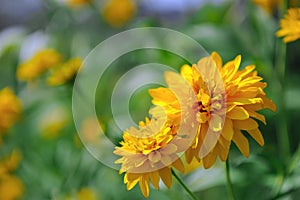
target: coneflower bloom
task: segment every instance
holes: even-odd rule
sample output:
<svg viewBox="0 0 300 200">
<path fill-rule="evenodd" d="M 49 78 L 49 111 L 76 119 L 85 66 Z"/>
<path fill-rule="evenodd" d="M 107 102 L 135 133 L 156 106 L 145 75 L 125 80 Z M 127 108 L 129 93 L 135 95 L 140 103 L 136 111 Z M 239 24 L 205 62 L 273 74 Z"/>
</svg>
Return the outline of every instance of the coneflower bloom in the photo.
<svg viewBox="0 0 300 200">
<path fill-rule="evenodd" d="M 134 0 L 109 0 L 100 11 L 104 19 L 107 23 L 113 27 L 121 27 L 123 26 L 131 20 L 134 15 L 136 11 L 136 4 Z"/>
<path fill-rule="evenodd" d="M 17 78 L 22 81 L 31 81 L 39 77 L 45 72 L 49 69 L 61 63 L 62 59 L 62 57 L 56 50 L 52 49 L 46 49 L 39 51 L 31 58 L 20 64 L 17 70 Z"/>
<path fill-rule="evenodd" d="M 73 79 L 76 75 L 82 63 L 82 60 L 83 59 L 75 57 L 77 58 L 73 58 L 66 62 L 62 64 L 57 66 L 58 67 L 53 68 L 51 75 L 47 78 L 47 83 L 50 85 L 55 86 L 62 85 Z"/>
<path fill-rule="evenodd" d="M 284 37 L 283 40 L 286 43 L 294 41 L 300 38 L 300 8 L 290 8 L 284 18 L 280 20 L 280 26 L 281 28 L 276 34 L 277 37 Z"/>
<path fill-rule="evenodd" d="M 181 69 L 181 74 L 189 83 L 198 101 L 196 105 L 192 105 L 196 114 L 190 118 L 194 118 L 199 122 L 197 135 L 189 149 L 185 153 L 187 162 L 191 162 L 193 158 L 203 162 L 203 166 L 207 168 L 211 167 L 219 156 L 222 161 L 226 161 L 232 140 L 235 143 L 244 156 L 249 157 L 249 144 L 244 132 L 246 132 L 263 147 L 264 140 L 257 123 L 255 119 L 259 120 L 266 124 L 265 117 L 257 112 L 262 109 L 267 108 L 275 111 L 276 108 L 273 102 L 267 98 L 263 90 L 268 84 L 261 82 L 262 78 L 258 76 L 253 65 L 247 66 L 242 70 L 238 71 L 241 61 L 241 56 L 238 56 L 233 60 L 223 65 L 221 57 L 215 52 L 209 57 L 205 57 L 191 67 L 185 64 Z M 178 101 L 176 95 L 168 88 L 159 88 L 149 90 L 150 94 L 153 98 L 153 104 L 164 107 L 169 118 L 184 118 L 187 116 L 182 116 L 181 108 L 183 104 Z"/>
<path fill-rule="evenodd" d="M 183 151 L 179 145 L 182 138 L 180 137 L 176 137 L 178 130 L 176 126 L 171 124 L 160 116 L 154 116 L 159 113 L 163 113 L 159 107 L 156 107 L 149 111 L 153 113 L 152 119 L 146 118 L 145 122 L 139 122 L 139 128 L 132 127 L 124 132 L 123 137 L 123 141 L 119 143 L 121 146 L 116 148 L 114 152 L 116 155 L 123 156 L 115 163 L 121 163 L 120 173 L 125 172 L 124 183 L 127 184 L 127 189 L 131 190 L 138 182 L 142 193 L 145 197 L 149 196 L 150 189 L 149 184 L 150 182 L 157 189 L 159 189 L 159 181 L 162 180 L 165 185 L 170 188 L 172 181 L 172 177 L 171 168 L 173 167 L 182 172 L 184 171 L 183 163 L 177 154 Z"/>
<path fill-rule="evenodd" d="M 1 135 L 3 134 L 16 122 L 20 115 L 22 110 L 22 106 L 20 101 L 14 93 L 10 88 L 5 88 L 1 90 L 0 91 L 0 147 L 1 145 Z"/>
</svg>

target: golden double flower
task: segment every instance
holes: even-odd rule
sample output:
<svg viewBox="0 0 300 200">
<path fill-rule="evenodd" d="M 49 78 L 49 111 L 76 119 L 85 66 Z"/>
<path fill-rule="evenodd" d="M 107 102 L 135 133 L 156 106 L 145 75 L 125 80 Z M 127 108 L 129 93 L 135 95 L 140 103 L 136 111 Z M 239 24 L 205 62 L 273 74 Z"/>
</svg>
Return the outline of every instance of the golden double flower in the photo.
<svg viewBox="0 0 300 200">
<path fill-rule="evenodd" d="M 235 144 L 244 156 L 248 157 L 250 153 L 249 144 L 246 134 L 250 135 L 261 147 L 265 144 L 257 120 L 266 124 L 265 116 L 257 112 L 266 108 L 275 111 L 275 105 L 266 95 L 264 91 L 267 85 L 257 73 L 254 65 L 250 65 L 239 71 L 241 55 L 223 65 L 222 58 L 214 51 L 210 56 L 200 59 L 198 63 L 191 66 L 185 64 L 181 69 L 180 75 L 170 72 L 165 72 L 165 79 L 168 86 L 148 90 L 153 99 L 152 103 L 156 106 L 150 113 L 153 119 L 140 123 L 140 129 L 131 128 L 124 132 L 123 140 L 113 153 L 123 157 L 116 162 L 122 164 L 120 173 L 126 172 L 124 181 L 127 185 L 127 189 L 131 189 L 139 182 L 143 195 L 147 197 L 149 193 L 149 181 L 158 190 L 158 182 L 160 178 L 169 188 L 171 183 L 171 166 L 184 171 L 180 157 L 180 153 L 185 153 L 186 162 L 191 163 L 195 159 L 203 163 L 204 168 L 210 168 L 215 162 L 218 156 L 223 162 L 227 160 L 231 142 Z M 185 85 L 184 81 L 189 85 L 189 90 Z"/>
</svg>

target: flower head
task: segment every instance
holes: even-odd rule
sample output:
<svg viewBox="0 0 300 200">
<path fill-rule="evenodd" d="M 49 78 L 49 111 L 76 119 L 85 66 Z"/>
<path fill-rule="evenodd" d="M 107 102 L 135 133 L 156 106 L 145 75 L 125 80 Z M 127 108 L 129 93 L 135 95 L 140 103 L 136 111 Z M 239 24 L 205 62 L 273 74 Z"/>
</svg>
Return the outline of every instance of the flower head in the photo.
<svg viewBox="0 0 300 200">
<path fill-rule="evenodd" d="M 132 0 L 109 0 L 108 2 L 101 11 L 102 14 L 105 21 L 110 25 L 114 27 L 121 27 L 124 25 L 132 18 L 136 11 L 136 5 L 134 1 Z"/>
<path fill-rule="evenodd" d="M 267 108 L 275 111 L 275 106 L 273 102 L 267 98 L 263 90 L 268 84 L 261 82 L 262 78 L 258 76 L 254 66 L 248 66 L 242 70 L 238 70 L 241 60 L 241 56 L 238 56 L 233 60 L 227 63 L 223 66 L 221 57 L 215 52 L 209 57 L 205 57 L 192 66 L 184 65 L 181 69 L 181 74 L 189 83 L 198 101 L 192 108 L 195 110 L 195 116 L 190 117 L 190 119 L 196 119 L 199 123 L 197 135 L 192 145 L 185 153 L 187 161 L 191 162 L 195 157 L 198 161 L 202 160 L 204 168 L 212 167 L 218 155 L 224 162 L 227 158 L 231 141 L 235 143 L 241 152 L 247 157 L 249 156 L 249 143 L 243 132 L 244 130 L 257 141 L 260 145 L 264 145 L 264 141 L 261 133 L 258 128 L 258 123 L 253 119 L 256 119 L 266 123 L 264 116 L 256 112 L 262 109 Z M 181 105 L 174 94 L 167 88 L 150 89 L 150 94 L 153 98 L 153 104 L 165 107 L 165 109 L 170 118 L 186 117 L 181 115 Z"/>
<path fill-rule="evenodd" d="M 81 188 L 79 192 L 78 191 L 77 196 L 78 200 L 96 200 L 97 198 L 97 196 L 94 190 L 90 188 L 86 187 L 82 188 Z"/>
<path fill-rule="evenodd" d="M 284 18 L 280 20 L 280 25 L 281 29 L 276 33 L 277 37 L 284 37 L 283 41 L 286 43 L 294 41 L 300 38 L 300 8 L 290 8 Z"/>
<path fill-rule="evenodd" d="M 24 191 L 24 186 L 20 179 L 11 173 L 18 167 L 18 166 L 21 159 L 21 153 L 18 151 L 14 150 L 11 155 L 5 158 L 0 161 L 0 199 L 11 200 L 19 199 L 22 195 Z"/>
<path fill-rule="evenodd" d="M 279 5 L 279 1 L 281 0 L 253 0 L 254 3 L 259 6 L 265 11 L 270 14 L 273 14 L 277 9 Z"/>
<path fill-rule="evenodd" d="M 65 0 L 67 5 L 72 8 L 76 8 L 87 4 L 92 2 L 92 0 Z"/>
<path fill-rule="evenodd" d="M 123 137 L 123 141 L 120 143 L 122 147 L 116 147 L 114 153 L 123 157 L 116 161 L 116 163 L 122 163 L 120 173 L 125 172 L 124 181 L 128 190 L 132 189 L 138 182 L 142 193 L 145 197 L 148 197 L 150 188 L 149 183 L 151 182 L 156 189 L 159 189 L 159 180 L 161 179 L 168 188 L 170 188 L 172 181 L 171 168 L 172 166 L 181 171 L 183 171 L 183 163 L 177 155 L 178 152 L 182 151 L 175 141 L 181 138 L 176 138 L 177 130 L 176 125 L 171 125 L 160 116 L 154 116 L 158 113 L 163 113 L 159 107 L 151 109 L 153 116 L 151 120 L 146 118 L 145 122 L 139 122 L 139 129 L 132 127 L 124 132 Z"/>
<path fill-rule="evenodd" d="M 3 88 L 5 89 L 0 90 L 0 136 L 8 130 L 17 120 L 21 113 L 22 108 L 20 100 L 16 97 L 12 90 L 8 88 Z"/>
<path fill-rule="evenodd" d="M 26 81 L 31 81 L 39 77 L 40 76 L 50 68 L 55 66 L 62 62 L 62 56 L 56 51 L 52 49 L 45 49 L 38 52 L 31 58 L 23 63 L 20 64 L 17 71 L 17 77 L 19 80 Z"/>
<path fill-rule="evenodd" d="M 73 58 L 68 61 L 60 65 L 55 68 L 53 68 L 52 74 L 48 77 L 47 82 L 49 85 L 56 86 L 64 84 L 69 81 L 73 79 L 77 73 L 79 69 L 82 64 L 82 59 L 80 58 Z"/>
</svg>

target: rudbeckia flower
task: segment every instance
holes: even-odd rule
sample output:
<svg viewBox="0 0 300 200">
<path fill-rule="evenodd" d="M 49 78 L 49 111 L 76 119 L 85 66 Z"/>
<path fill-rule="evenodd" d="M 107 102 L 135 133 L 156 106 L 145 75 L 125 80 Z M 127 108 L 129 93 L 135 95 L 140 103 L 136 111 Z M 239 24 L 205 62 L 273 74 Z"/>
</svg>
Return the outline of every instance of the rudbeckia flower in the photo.
<svg viewBox="0 0 300 200">
<path fill-rule="evenodd" d="M 17 70 L 17 78 L 22 81 L 31 81 L 39 77 L 40 76 L 49 69 L 57 65 L 62 62 L 62 57 L 58 52 L 53 49 L 45 49 L 36 53 L 34 56 L 23 63 L 20 64 Z"/>
<path fill-rule="evenodd" d="M 21 113 L 22 108 L 20 100 L 16 97 L 12 90 L 8 88 L 3 88 L 5 89 L 0 90 L 0 136 L 4 133 L 16 122 L 19 117 Z M 1 136 L 0 138 L 0 145 L 1 143 Z"/>
<path fill-rule="evenodd" d="M 294 41 L 300 38 L 300 8 L 290 8 L 284 18 L 280 20 L 280 25 L 281 29 L 276 33 L 277 37 L 284 37 L 283 41 L 286 43 Z"/>
<path fill-rule="evenodd" d="M 195 111 L 195 116 L 190 117 L 189 121 L 194 118 L 199 122 L 197 134 L 192 145 L 185 153 L 187 162 L 190 163 L 195 157 L 198 161 L 202 161 L 204 167 L 209 168 L 215 163 L 217 156 L 224 162 L 227 158 L 232 140 L 244 156 L 248 157 L 250 153 L 248 140 L 244 134 L 248 134 L 257 142 L 262 146 L 264 145 L 264 140 L 257 124 L 256 119 L 266 124 L 265 117 L 257 112 L 265 108 L 275 111 L 276 108 L 273 102 L 268 98 L 263 90 L 267 86 L 257 74 L 253 65 L 247 66 L 242 70 L 238 70 L 241 62 L 241 56 L 237 56 L 234 60 L 227 62 L 224 66 L 220 56 L 215 52 L 209 57 L 202 58 L 197 64 L 192 66 L 184 65 L 181 69 L 181 75 L 189 82 L 190 86 L 193 90 L 198 102 L 191 106 Z M 164 107 L 169 118 L 173 119 L 177 123 L 179 118 L 186 118 L 186 115 L 182 116 L 182 105 L 174 93 L 168 88 L 158 88 L 149 90 L 150 94 L 153 98 L 152 104 Z M 166 73 L 166 80 L 171 78 Z"/>
<path fill-rule="evenodd" d="M 24 185 L 20 179 L 11 173 L 18 167 L 18 166 L 22 157 L 21 153 L 19 151 L 15 150 L 14 150 L 11 155 L 3 159 L 1 159 L 0 164 L 0 199 L 11 200 L 20 199 L 24 192 Z"/>
<path fill-rule="evenodd" d="M 121 27 L 131 20 L 131 19 L 134 15 L 136 11 L 136 5 L 134 1 L 135 0 L 109 0 L 106 5 L 105 5 L 101 11 L 103 17 L 106 22 L 113 27 Z"/>
<path fill-rule="evenodd" d="M 127 189 L 131 190 L 138 182 L 142 193 L 145 197 L 149 196 L 150 189 L 149 184 L 151 183 L 158 190 L 160 178 L 169 189 L 173 181 L 172 180 L 171 166 L 182 172 L 184 171 L 184 167 L 182 161 L 176 154 L 182 151 L 180 144 L 181 137 L 176 137 L 178 129 L 177 129 L 176 125 L 172 125 L 160 116 L 154 116 L 158 113 L 163 113 L 159 107 L 156 107 L 149 111 L 154 114 L 152 115 L 152 119 L 146 118 L 145 122 L 139 122 L 139 128 L 132 127 L 125 131 L 123 135 L 123 141 L 119 143 L 121 146 L 116 148 L 114 152 L 116 155 L 123 156 L 115 163 L 122 163 L 120 173 L 125 172 L 124 183 L 127 184 Z"/>
<path fill-rule="evenodd" d="M 76 75 L 82 63 L 82 59 L 80 58 L 73 58 L 71 59 L 65 63 L 62 64 L 54 68 L 53 69 L 52 74 L 47 78 L 47 82 L 49 85 L 56 86 L 64 84 L 73 79 Z"/>
<path fill-rule="evenodd" d="M 279 4 L 279 0 L 253 0 L 253 4 L 254 3 L 259 6 L 265 11 L 269 14 L 271 15 L 272 14 L 278 9 Z"/>
</svg>

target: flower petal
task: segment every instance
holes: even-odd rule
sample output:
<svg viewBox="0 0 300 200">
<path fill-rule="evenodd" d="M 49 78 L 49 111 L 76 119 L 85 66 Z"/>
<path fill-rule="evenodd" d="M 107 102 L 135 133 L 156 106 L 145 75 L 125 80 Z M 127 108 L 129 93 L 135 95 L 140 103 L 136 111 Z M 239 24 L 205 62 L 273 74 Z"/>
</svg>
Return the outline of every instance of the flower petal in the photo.
<svg viewBox="0 0 300 200">
<path fill-rule="evenodd" d="M 247 131 L 256 142 L 262 146 L 264 146 L 264 139 L 259 129 L 257 127 L 256 129 L 248 130 Z"/>
<path fill-rule="evenodd" d="M 166 168 L 163 168 L 159 170 L 159 174 L 162 180 L 167 187 L 168 188 L 170 188 L 172 184 L 172 178 L 171 169 L 168 167 L 164 167 Z"/>
<path fill-rule="evenodd" d="M 250 118 L 249 118 L 245 120 L 232 120 L 233 124 L 233 125 L 236 129 L 245 130 L 251 130 L 257 128 L 258 128 L 258 123 L 254 120 Z"/>
<path fill-rule="evenodd" d="M 237 107 L 234 107 L 231 111 L 226 114 L 226 118 L 227 117 L 231 119 L 240 120 L 244 120 L 248 118 L 249 118 L 249 113 L 248 115 L 247 109 L 246 111 L 243 107 L 239 106 L 235 106 Z"/>
<path fill-rule="evenodd" d="M 148 180 L 147 181 L 148 177 L 146 176 L 147 177 L 141 176 L 140 179 L 139 183 L 140 187 L 141 190 L 144 197 L 148 197 L 149 195 L 150 190 Z"/>
<path fill-rule="evenodd" d="M 235 129 L 235 132 L 233 137 L 233 141 L 245 157 L 249 157 L 250 153 L 249 143 L 247 138 L 242 134 L 240 130 Z"/>
</svg>

